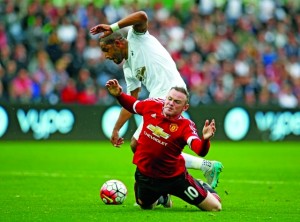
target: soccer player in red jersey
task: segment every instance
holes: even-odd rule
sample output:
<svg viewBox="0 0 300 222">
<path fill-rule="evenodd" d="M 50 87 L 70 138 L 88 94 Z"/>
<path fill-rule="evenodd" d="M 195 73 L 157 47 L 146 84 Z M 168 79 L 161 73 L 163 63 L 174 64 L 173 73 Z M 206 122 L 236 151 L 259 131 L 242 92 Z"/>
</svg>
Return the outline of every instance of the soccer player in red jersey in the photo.
<svg viewBox="0 0 300 222">
<path fill-rule="evenodd" d="M 171 207 L 172 203 L 169 194 L 178 197 L 202 210 L 211 211 L 217 211 L 221 210 L 221 206 L 220 199 L 216 192 L 207 184 L 193 178 L 187 171 L 185 166 L 185 162 L 181 154 L 183 149 L 187 144 L 198 156 L 204 156 L 208 153 L 210 146 L 210 139 L 214 134 L 216 129 L 214 120 L 206 120 L 202 132 L 201 139 L 198 135 L 195 123 L 188 119 L 184 118 L 181 114 L 188 109 L 189 94 L 184 87 L 172 87 L 165 99 L 159 99 L 151 98 L 140 101 L 133 97 L 122 92 L 122 88 L 116 79 L 107 81 L 106 86 L 111 95 L 115 96 L 121 105 L 127 110 L 132 113 L 142 115 L 144 120 L 143 126 L 133 158 L 133 162 L 137 167 L 135 175 L 136 182 L 135 189 L 136 202 L 140 205 L 142 209 L 152 209 L 158 204 L 162 204 L 166 207 Z"/>
</svg>

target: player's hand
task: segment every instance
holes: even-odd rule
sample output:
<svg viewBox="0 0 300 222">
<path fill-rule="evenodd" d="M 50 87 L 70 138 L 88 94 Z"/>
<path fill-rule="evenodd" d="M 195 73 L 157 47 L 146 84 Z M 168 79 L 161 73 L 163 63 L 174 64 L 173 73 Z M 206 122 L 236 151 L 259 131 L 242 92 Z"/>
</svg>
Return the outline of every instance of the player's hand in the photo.
<svg viewBox="0 0 300 222">
<path fill-rule="evenodd" d="M 90 33 L 94 35 L 97 34 L 102 34 L 98 37 L 100 38 L 103 38 L 113 33 L 111 29 L 110 25 L 104 24 L 100 24 L 98 25 L 97 25 L 93 27 L 90 29 Z"/>
<path fill-rule="evenodd" d="M 214 136 L 214 135 L 216 131 L 215 121 L 213 118 L 211 122 L 208 121 L 210 120 L 206 120 L 204 125 L 202 133 L 203 133 L 203 138 L 205 139 L 209 139 Z"/>
<path fill-rule="evenodd" d="M 107 81 L 105 86 L 106 86 L 109 92 L 112 96 L 120 96 L 120 95 L 122 92 L 122 88 L 119 84 L 118 80 L 114 79 L 110 80 Z"/>
<path fill-rule="evenodd" d="M 120 147 L 124 142 L 124 138 L 120 138 L 119 136 L 119 132 L 117 130 L 113 130 L 112 135 L 110 140 L 113 146 L 120 148 Z"/>
</svg>

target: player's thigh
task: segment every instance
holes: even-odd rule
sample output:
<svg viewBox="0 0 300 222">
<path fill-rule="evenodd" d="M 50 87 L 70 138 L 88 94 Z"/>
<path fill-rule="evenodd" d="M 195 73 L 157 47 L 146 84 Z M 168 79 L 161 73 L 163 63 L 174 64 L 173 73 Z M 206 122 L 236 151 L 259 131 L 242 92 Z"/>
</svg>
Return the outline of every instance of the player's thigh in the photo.
<svg viewBox="0 0 300 222">
<path fill-rule="evenodd" d="M 173 185 L 171 190 L 173 191 L 169 194 L 172 194 L 180 198 L 188 203 L 196 206 L 200 204 L 207 196 L 207 192 L 205 188 L 199 183 L 191 176 L 191 175 L 187 174 L 186 175 L 179 178 Z"/>
<path fill-rule="evenodd" d="M 137 170 L 135 174 L 135 180 L 136 180 L 134 188 L 135 193 L 136 201 L 138 204 L 147 206 L 152 204 L 156 202 L 161 195 L 161 191 L 160 193 L 156 186 L 153 186 L 153 182 L 152 179 L 143 175 Z"/>
<path fill-rule="evenodd" d="M 145 186 L 137 182 L 135 182 L 135 187 L 134 187 L 136 202 L 140 205 L 146 207 L 147 207 L 153 204 L 158 200 L 161 195 L 161 194 L 151 189 L 151 186 Z"/>
</svg>

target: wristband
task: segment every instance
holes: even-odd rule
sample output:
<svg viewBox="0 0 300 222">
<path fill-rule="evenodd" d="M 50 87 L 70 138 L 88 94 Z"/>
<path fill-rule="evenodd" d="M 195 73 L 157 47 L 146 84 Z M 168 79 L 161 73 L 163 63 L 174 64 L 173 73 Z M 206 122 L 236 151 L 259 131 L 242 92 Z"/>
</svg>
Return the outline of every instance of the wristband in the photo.
<svg viewBox="0 0 300 222">
<path fill-rule="evenodd" d="M 117 22 L 112 24 L 111 23 L 110 27 L 112 31 L 113 32 L 114 32 L 120 29 L 120 28 Z"/>
</svg>

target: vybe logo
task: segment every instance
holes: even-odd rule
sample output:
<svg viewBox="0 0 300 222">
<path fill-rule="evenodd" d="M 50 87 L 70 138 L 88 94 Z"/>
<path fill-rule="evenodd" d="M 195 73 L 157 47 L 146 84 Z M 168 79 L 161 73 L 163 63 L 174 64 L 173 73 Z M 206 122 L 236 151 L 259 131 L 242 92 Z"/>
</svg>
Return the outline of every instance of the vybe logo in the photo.
<svg viewBox="0 0 300 222">
<path fill-rule="evenodd" d="M 28 133 L 30 129 L 33 131 L 33 135 L 35 139 L 46 139 L 52 134 L 58 131 L 63 134 L 69 133 L 73 128 L 75 120 L 73 113 L 69 109 L 64 109 L 57 111 L 53 109 L 43 110 L 29 109 L 27 113 L 22 109 L 17 109 L 17 116 L 21 130 L 25 133 Z"/>
<path fill-rule="evenodd" d="M 7 113 L 3 107 L 1 105 L 0 108 L 0 138 L 4 135 L 7 129 L 8 125 L 9 122 Z"/>
<path fill-rule="evenodd" d="M 268 112 L 259 112 L 255 113 L 255 119 L 258 129 L 262 132 L 269 131 L 269 139 L 273 141 L 282 140 L 287 136 L 290 135 L 300 136 L 300 112 L 297 112 L 293 113 L 288 111 L 282 112 L 274 112 L 270 111 Z"/>
</svg>

